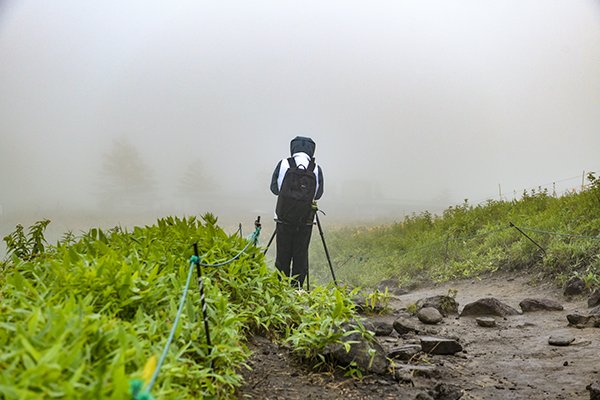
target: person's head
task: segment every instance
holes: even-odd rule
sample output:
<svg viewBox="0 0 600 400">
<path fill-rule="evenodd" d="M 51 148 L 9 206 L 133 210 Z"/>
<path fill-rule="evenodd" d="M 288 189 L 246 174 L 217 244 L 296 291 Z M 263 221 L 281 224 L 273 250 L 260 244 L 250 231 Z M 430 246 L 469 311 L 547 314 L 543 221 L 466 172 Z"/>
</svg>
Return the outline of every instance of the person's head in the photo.
<svg viewBox="0 0 600 400">
<path fill-rule="evenodd" d="M 315 142 L 309 137 L 296 136 L 290 143 L 290 147 L 291 155 L 296 154 L 294 153 L 302 152 L 306 153 L 310 157 L 314 157 L 316 146 Z"/>
</svg>

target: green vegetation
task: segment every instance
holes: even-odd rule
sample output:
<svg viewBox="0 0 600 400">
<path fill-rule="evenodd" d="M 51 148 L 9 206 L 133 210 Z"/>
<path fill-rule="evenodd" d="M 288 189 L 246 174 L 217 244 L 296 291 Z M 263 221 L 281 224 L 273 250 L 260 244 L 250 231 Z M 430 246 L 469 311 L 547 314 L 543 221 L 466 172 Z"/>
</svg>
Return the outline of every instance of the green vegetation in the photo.
<svg viewBox="0 0 600 400">
<path fill-rule="evenodd" d="M 130 399 L 130 380 L 141 377 L 146 363 L 161 353 L 171 328 L 185 283 L 194 241 L 198 243 L 204 264 L 226 261 L 244 248 L 248 242 L 236 235 L 228 236 L 216 223 L 216 218 L 207 214 L 201 221 L 194 218 L 180 219 L 171 217 L 158 220 L 154 225 L 134 228 L 129 232 L 120 228 L 104 231 L 95 228 L 78 238 L 69 233 L 55 246 L 48 245 L 43 238 L 43 231 L 48 222 L 43 220 L 25 233 L 22 226 L 5 238 L 10 255 L 0 267 L 0 399 Z M 245 367 L 249 352 L 245 342 L 248 336 L 257 333 L 288 343 L 302 356 L 317 362 L 324 361 L 320 352 L 326 344 L 337 342 L 343 334 L 337 327 L 356 317 L 349 294 L 331 286 L 318 288 L 309 293 L 296 293 L 286 280 L 267 268 L 261 249 L 252 246 L 233 263 L 217 268 L 203 268 L 212 348 L 207 347 L 197 286 L 192 286 L 168 356 L 151 394 L 160 399 L 231 398 L 241 383 L 240 369 Z M 369 334 L 359 325 L 362 335 Z"/>
<path fill-rule="evenodd" d="M 405 218 L 402 222 L 386 226 L 358 228 L 345 228 L 327 233 L 328 245 L 338 280 L 357 286 L 373 286 L 384 279 L 397 278 L 403 286 L 428 281 L 443 281 L 455 278 L 478 276 L 483 273 L 500 270 L 517 271 L 533 271 L 562 280 L 577 274 L 592 286 L 597 286 L 600 280 L 600 179 L 591 174 L 587 177 L 591 183 L 587 190 L 558 197 L 551 196 L 543 189 L 525 192 L 519 201 L 490 201 L 482 205 L 471 205 L 466 201 L 461 205 L 449 208 L 439 216 L 427 212 Z M 327 264 L 320 242 L 311 246 L 311 274 L 321 283 L 329 280 Z M 510 226 L 511 221 L 544 249 L 545 253 L 516 229 Z"/>
</svg>

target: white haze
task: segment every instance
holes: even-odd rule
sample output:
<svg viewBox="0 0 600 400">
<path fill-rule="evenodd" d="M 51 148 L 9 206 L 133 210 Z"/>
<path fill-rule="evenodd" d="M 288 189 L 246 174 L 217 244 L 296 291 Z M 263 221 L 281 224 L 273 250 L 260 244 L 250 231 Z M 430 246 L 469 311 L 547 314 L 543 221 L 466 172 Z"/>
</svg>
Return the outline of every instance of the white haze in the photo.
<svg viewBox="0 0 600 400">
<path fill-rule="evenodd" d="M 0 235 L 10 232 L 18 222 L 28 223 L 43 217 L 69 220 L 63 226 L 73 229 L 96 223 L 152 222 L 147 217 L 215 212 L 222 220 L 250 222 L 258 215 L 270 220 L 275 200 L 268 188 L 273 168 L 279 159 L 288 155 L 290 139 L 297 135 L 310 136 L 317 142 L 316 157 L 324 169 L 326 190 L 321 204 L 331 221 L 395 221 L 410 213 L 425 210 L 438 211 L 467 199 L 474 204 L 489 198 L 518 198 L 523 190 L 542 186 L 558 193 L 581 186 L 583 171 L 600 171 L 600 3 L 592 0 L 435 0 L 387 1 L 67 1 L 4 0 L 0 6 Z M 116 145 L 135 149 L 153 189 L 126 204 L 105 201 L 109 178 L 103 165 Z M 182 178 L 189 169 L 198 173 L 198 192 L 181 191 Z"/>
</svg>

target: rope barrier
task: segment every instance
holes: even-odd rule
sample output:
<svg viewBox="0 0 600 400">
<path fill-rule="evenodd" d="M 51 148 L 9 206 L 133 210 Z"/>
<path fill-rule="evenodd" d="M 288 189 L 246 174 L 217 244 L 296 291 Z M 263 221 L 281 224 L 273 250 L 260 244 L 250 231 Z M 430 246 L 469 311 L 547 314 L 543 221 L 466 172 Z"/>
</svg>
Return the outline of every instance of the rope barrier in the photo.
<svg viewBox="0 0 600 400">
<path fill-rule="evenodd" d="M 260 227 L 257 227 L 253 234 L 252 234 L 247 238 L 248 242 L 244 248 L 240 252 L 230 259 L 226 261 L 210 264 L 200 262 L 201 257 L 197 260 L 199 265 L 206 267 L 218 267 L 226 265 L 234 261 L 238 258 L 252 245 L 256 245 L 258 237 L 260 233 Z"/>
<path fill-rule="evenodd" d="M 227 265 L 237 259 L 252 245 L 257 245 L 258 239 L 261 229 L 258 219 L 257 221 L 255 232 L 248 237 L 248 242 L 244 248 L 238 254 L 226 261 L 213 264 L 207 264 L 199 262 L 201 258 L 195 255 L 191 256 L 186 281 L 172 328 L 160 358 L 155 368 L 148 385 L 144 388 L 144 381 L 139 379 L 132 380 L 130 383 L 130 393 L 132 396 L 132 400 L 154 400 L 153 396 L 150 394 L 151 390 L 155 383 L 161 368 L 165 360 L 174 337 L 175 332 L 179 322 L 187 296 L 194 268 L 199 265 L 207 267 L 215 267 Z"/>
</svg>

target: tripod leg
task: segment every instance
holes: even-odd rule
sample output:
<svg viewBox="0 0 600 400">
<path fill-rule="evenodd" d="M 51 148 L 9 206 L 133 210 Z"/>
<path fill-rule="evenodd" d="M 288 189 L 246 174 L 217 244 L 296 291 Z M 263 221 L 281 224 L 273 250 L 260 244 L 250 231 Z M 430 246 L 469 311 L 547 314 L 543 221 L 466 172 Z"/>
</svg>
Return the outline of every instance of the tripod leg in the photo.
<svg viewBox="0 0 600 400">
<path fill-rule="evenodd" d="M 338 286 L 331 260 L 325 240 L 322 228 L 320 222 L 320 220 L 317 213 L 316 215 L 315 213 L 317 224 L 322 241 L 327 260 L 329 265 L 333 280 L 336 286 Z"/>
<path fill-rule="evenodd" d="M 266 254 L 268 250 L 276 235 L 277 229 L 277 224 L 270 239 L 263 253 L 264 254 Z"/>
</svg>

